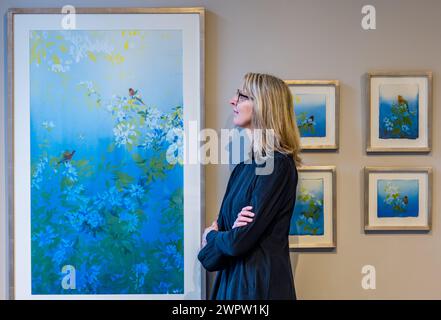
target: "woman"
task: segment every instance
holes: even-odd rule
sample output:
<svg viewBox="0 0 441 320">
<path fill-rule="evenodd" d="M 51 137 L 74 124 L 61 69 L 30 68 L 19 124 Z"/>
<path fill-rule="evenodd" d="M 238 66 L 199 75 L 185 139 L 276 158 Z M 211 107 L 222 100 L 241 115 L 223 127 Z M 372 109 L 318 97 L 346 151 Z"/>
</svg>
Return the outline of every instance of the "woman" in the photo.
<svg viewBox="0 0 441 320">
<path fill-rule="evenodd" d="M 300 140 L 293 109 L 293 100 L 289 89 L 283 81 L 275 77 L 265 74 L 247 73 L 244 78 L 243 87 L 230 102 L 234 112 L 234 124 L 249 130 L 262 129 L 274 129 L 274 142 L 272 146 L 264 139 L 252 143 L 254 151 L 250 163 L 242 162 L 236 165 L 230 177 L 217 221 L 205 230 L 202 241 L 202 247 L 197 258 L 208 271 L 218 271 L 210 299 L 222 300 L 227 299 L 296 299 L 289 254 L 288 234 L 296 197 L 297 175 L 296 165 L 300 164 Z M 273 163 L 272 174 L 261 175 L 255 173 L 262 164 L 254 159 L 254 152 L 260 153 Z"/>
</svg>

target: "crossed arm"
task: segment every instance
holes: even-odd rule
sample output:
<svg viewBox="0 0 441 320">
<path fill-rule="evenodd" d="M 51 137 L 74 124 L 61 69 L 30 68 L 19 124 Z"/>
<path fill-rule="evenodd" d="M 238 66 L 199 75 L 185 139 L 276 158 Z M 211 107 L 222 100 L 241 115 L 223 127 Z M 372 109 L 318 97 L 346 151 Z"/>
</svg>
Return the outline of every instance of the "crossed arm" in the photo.
<svg viewBox="0 0 441 320">
<path fill-rule="evenodd" d="M 221 216 L 218 219 L 219 230 L 210 230 L 206 236 L 206 244 L 199 253 L 198 258 L 204 267 L 209 271 L 216 271 L 224 269 L 233 260 L 237 257 L 245 255 L 257 245 L 262 235 L 270 224 L 274 221 L 278 213 L 284 204 L 286 195 L 286 190 L 291 190 L 291 188 L 286 188 L 289 183 L 295 183 L 287 172 L 289 164 L 285 161 L 281 161 L 274 169 L 273 173 L 269 175 L 262 175 L 257 178 L 251 201 L 251 205 L 254 209 L 253 211 L 255 215 L 252 222 L 240 225 L 228 231 L 221 231 L 225 229 L 224 222 Z"/>
</svg>

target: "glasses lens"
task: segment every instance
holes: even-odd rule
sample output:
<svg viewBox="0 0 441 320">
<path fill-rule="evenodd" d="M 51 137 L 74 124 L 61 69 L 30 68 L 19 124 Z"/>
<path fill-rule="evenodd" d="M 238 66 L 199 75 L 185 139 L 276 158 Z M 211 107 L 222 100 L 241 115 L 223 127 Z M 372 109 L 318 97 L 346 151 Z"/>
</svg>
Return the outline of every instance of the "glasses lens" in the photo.
<svg viewBox="0 0 441 320">
<path fill-rule="evenodd" d="M 242 102 L 246 100 L 250 99 L 249 96 L 246 95 L 240 92 L 239 88 L 237 91 L 237 100 L 238 102 Z"/>
</svg>

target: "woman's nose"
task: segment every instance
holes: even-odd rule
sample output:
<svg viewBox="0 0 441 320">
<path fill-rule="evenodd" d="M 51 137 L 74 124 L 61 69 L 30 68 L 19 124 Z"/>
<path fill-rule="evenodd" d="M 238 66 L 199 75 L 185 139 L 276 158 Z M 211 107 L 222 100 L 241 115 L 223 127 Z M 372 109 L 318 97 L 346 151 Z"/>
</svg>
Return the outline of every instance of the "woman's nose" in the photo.
<svg viewBox="0 0 441 320">
<path fill-rule="evenodd" d="M 235 96 L 231 98 L 229 102 L 231 104 L 229 105 L 236 106 L 237 102 L 237 97 Z"/>
</svg>

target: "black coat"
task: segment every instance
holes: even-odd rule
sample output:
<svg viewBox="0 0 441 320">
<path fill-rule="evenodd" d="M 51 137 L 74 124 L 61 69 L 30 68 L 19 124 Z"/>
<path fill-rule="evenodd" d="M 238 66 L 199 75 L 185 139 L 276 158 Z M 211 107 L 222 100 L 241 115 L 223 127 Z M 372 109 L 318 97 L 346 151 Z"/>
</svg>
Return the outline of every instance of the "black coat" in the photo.
<svg viewBox="0 0 441 320">
<path fill-rule="evenodd" d="M 273 172 L 268 175 L 262 175 L 256 174 L 256 168 L 265 166 L 265 164 L 256 164 L 253 158 L 252 163 L 242 162 L 236 165 L 230 177 L 220 211 L 218 221 L 219 231 L 211 231 L 207 236 L 207 245 L 199 252 L 198 259 L 207 271 L 218 271 L 210 298 L 215 300 L 234 299 L 244 300 L 251 299 L 296 299 L 294 284 L 290 262 L 288 238 L 290 223 L 295 203 L 298 177 L 294 161 L 291 157 L 278 152 L 274 152 L 274 165 Z M 245 226 L 232 229 L 233 224 L 242 208 L 249 205 L 253 207 L 250 211 L 255 213 L 253 221 Z"/>
</svg>

